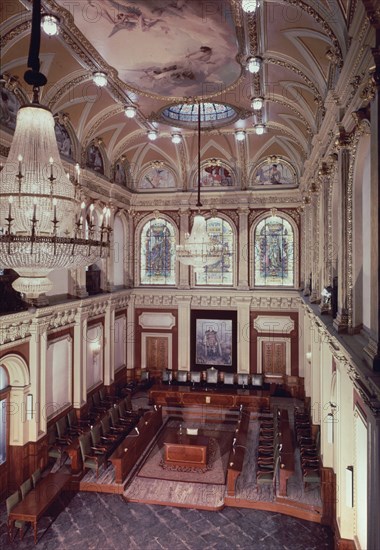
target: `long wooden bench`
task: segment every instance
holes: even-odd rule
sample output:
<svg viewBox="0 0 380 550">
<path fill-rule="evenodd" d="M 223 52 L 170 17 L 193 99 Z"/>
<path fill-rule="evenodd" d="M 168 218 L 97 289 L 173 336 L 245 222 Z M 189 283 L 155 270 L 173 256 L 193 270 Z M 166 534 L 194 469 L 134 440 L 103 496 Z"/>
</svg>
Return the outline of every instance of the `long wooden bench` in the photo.
<svg viewBox="0 0 380 550">
<path fill-rule="evenodd" d="M 227 492 L 228 496 L 234 496 L 235 494 L 236 482 L 238 477 L 242 472 L 244 461 L 247 443 L 250 418 L 250 412 L 244 409 L 242 409 L 234 437 L 237 439 L 230 452 L 228 463 L 227 476 Z"/>
<path fill-rule="evenodd" d="M 113 465 L 115 470 L 115 482 L 121 484 L 140 458 L 143 452 L 158 432 L 162 424 L 162 408 L 157 406 L 157 410 L 146 412 L 137 425 L 138 435 L 135 428 L 134 435 L 130 434 L 125 438 L 114 452 L 109 459 Z"/>
</svg>

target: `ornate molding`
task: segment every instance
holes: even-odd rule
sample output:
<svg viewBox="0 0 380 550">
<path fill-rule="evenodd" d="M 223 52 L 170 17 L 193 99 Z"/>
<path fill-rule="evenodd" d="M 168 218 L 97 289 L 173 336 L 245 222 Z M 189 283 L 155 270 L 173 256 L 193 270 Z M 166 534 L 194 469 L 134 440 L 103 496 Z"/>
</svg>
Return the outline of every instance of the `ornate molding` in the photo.
<svg viewBox="0 0 380 550">
<path fill-rule="evenodd" d="M 48 326 L 48 330 L 55 329 L 59 327 L 63 327 L 68 325 L 72 325 L 75 323 L 76 317 L 78 310 L 77 308 L 69 308 L 71 309 L 59 311 L 55 313 L 53 313 L 49 319 Z"/>
<path fill-rule="evenodd" d="M 257 309 L 295 309 L 299 309 L 299 305 L 302 301 L 300 297 L 265 296 L 258 297 L 253 295 L 251 303 L 251 308 L 256 310 Z"/>
<path fill-rule="evenodd" d="M 191 305 L 195 307 L 231 307 L 233 304 L 233 298 L 224 296 L 193 296 L 191 300 Z"/>
<path fill-rule="evenodd" d="M 13 342 L 24 339 L 31 336 L 33 332 L 32 327 L 32 318 L 22 319 L 17 319 L 12 320 L 12 315 L 3 320 L 0 327 L 0 346 L 6 343 Z"/>
<path fill-rule="evenodd" d="M 135 295 L 135 299 L 134 302 L 135 306 L 167 306 L 165 307 L 172 306 L 177 306 L 177 297 L 173 295 L 150 295 L 146 294 L 142 295 L 138 294 L 140 295 Z"/>
</svg>

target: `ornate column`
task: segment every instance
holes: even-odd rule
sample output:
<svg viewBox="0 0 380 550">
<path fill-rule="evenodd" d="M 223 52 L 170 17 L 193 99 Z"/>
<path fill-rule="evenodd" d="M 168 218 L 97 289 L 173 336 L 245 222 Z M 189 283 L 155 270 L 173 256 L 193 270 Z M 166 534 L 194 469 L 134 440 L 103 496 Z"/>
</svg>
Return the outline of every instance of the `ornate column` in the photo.
<svg viewBox="0 0 380 550">
<path fill-rule="evenodd" d="M 127 339 L 127 369 L 135 369 L 135 340 L 136 336 L 135 315 L 135 295 L 131 294 L 127 312 L 127 333 L 126 331 Z"/>
<path fill-rule="evenodd" d="M 239 237 L 238 241 L 239 245 L 238 256 L 238 290 L 249 290 L 248 273 L 248 263 L 249 259 L 248 246 L 248 220 L 249 208 L 238 208 L 239 222 Z"/>
<path fill-rule="evenodd" d="M 321 314 L 326 313 L 330 313 L 331 309 L 331 296 L 329 298 L 323 294 L 323 289 L 328 286 L 332 286 L 331 259 L 332 224 L 331 211 L 331 168 L 326 162 L 322 162 L 318 175 L 321 188 L 320 211 L 320 226 L 322 229 L 320 239 L 320 248 L 319 252 L 320 260 L 321 284 L 321 295 L 320 310 Z"/>
<path fill-rule="evenodd" d="M 304 213 L 303 217 L 304 221 L 304 246 L 303 250 L 304 268 L 304 287 L 303 296 L 310 296 L 310 281 L 311 273 L 310 269 L 311 263 L 310 259 L 311 237 L 311 212 L 310 197 L 305 195 L 304 200 Z"/>
<path fill-rule="evenodd" d="M 374 92 L 370 107 L 371 126 L 370 139 L 371 173 L 370 190 L 371 210 L 370 214 L 371 234 L 371 271 L 370 275 L 371 289 L 371 322 L 369 344 L 364 348 L 366 361 L 373 370 L 380 371 L 380 254 L 379 250 L 380 234 L 380 219 L 379 215 L 380 203 L 380 163 L 379 159 L 380 139 L 380 17 L 378 16 L 377 20 L 378 24 L 377 35 L 377 47 L 372 50 L 375 62 L 375 69 L 372 76 Z"/>
<path fill-rule="evenodd" d="M 28 392 L 32 394 L 34 398 L 34 403 L 40 405 L 34 407 L 35 412 L 33 420 L 29 426 L 29 441 L 37 441 L 42 434 L 46 433 L 47 425 L 47 418 L 46 403 L 46 388 L 45 384 L 46 378 L 47 333 L 49 322 L 48 317 L 34 317 L 31 329 L 31 336 L 29 344 L 30 388 Z"/>
<path fill-rule="evenodd" d="M 180 209 L 179 212 L 180 219 L 179 236 L 179 241 L 182 245 L 185 241 L 185 235 L 189 233 L 189 223 L 190 209 Z M 178 285 L 180 289 L 190 289 L 189 279 L 189 275 L 190 271 L 189 267 L 182 263 L 183 262 L 178 262 L 179 274 L 179 278 Z"/>
<path fill-rule="evenodd" d="M 105 274 L 104 289 L 108 292 L 112 292 L 114 289 L 114 270 L 115 252 L 114 245 L 115 247 L 114 240 L 114 233 L 115 232 L 111 231 L 110 238 L 110 244 L 109 255 L 104 263 L 105 270 Z M 111 205 L 110 208 L 110 218 L 109 222 L 111 227 L 114 227 L 115 215 L 115 207 Z"/>
<path fill-rule="evenodd" d="M 135 281 L 135 272 L 134 268 L 135 264 L 135 249 L 134 245 L 135 239 L 135 235 L 134 220 L 136 213 L 133 209 L 128 209 L 128 242 L 126 243 L 126 247 L 127 257 L 125 263 L 126 270 L 125 277 L 125 284 L 127 288 L 133 288 Z"/>
<path fill-rule="evenodd" d="M 320 299 L 320 273 L 319 256 L 320 236 L 319 232 L 320 226 L 319 214 L 320 204 L 320 196 L 314 182 L 311 187 L 312 195 L 311 203 L 312 223 L 312 230 L 311 253 L 312 255 L 311 259 L 312 271 L 312 286 L 310 298 L 310 303 L 318 303 Z"/>
<path fill-rule="evenodd" d="M 112 384 L 114 380 L 114 346 L 115 344 L 114 339 L 115 309 L 114 305 L 110 302 L 107 308 L 105 313 L 104 324 L 104 385 L 108 386 Z"/>
<path fill-rule="evenodd" d="M 380 522 L 373 519 L 373 510 L 379 510 L 380 504 L 380 452 L 380 410 L 376 410 L 374 415 L 370 414 L 368 417 L 368 487 L 367 509 L 368 513 L 367 548 L 380 548 Z"/>
<path fill-rule="evenodd" d="M 176 296 L 178 307 L 178 370 L 190 370 L 190 320 L 191 302 L 192 296 Z"/>
<path fill-rule="evenodd" d="M 347 331 L 348 325 L 348 280 L 347 276 L 348 272 L 348 223 L 347 212 L 349 175 L 350 155 L 349 147 L 350 143 L 350 137 L 342 126 L 336 140 L 336 145 L 338 149 L 338 186 L 339 195 L 338 216 L 340 223 L 338 241 L 338 310 L 337 315 L 333 322 L 334 328 L 339 332 L 343 332 Z"/>
<path fill-rule="evenodd" d="M 87 397 L 86 378 L 87 354 L 87 321 L 88 317 L 87 308 L 79 308 L 75 318 L 74 332 L 73 361 L 73 404 L 74 408 L 80 409 L 85 402 Z"/>
<path fill-rule="evenodd" d="M 237 373 L 250 373 L 250 313 L 251 297 L 245 296 L 240 296 L 233 299 L 237 306 Z"/>
</svg>

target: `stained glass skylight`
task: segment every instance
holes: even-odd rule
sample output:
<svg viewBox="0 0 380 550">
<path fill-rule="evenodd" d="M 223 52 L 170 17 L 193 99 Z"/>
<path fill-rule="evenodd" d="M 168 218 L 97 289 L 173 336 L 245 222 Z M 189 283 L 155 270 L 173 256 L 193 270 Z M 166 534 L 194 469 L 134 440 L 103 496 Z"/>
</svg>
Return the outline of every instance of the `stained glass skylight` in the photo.
<svg viewBox="0 0 380 550">
<path fill-rule="evenodd" d="M 170 122 L 175 122 L 186 123 L 190 125 L 196 125 L 198 120 L 198 109 L 200 106 L 201 112 L 201 120 L 202 126 L 215 123 L 219 125 L 221 123 L 229 123 L 233 121 L 237 118 L 238 114 L 234 108 L 226 104 L 206 102 L 199 105 L 198 103 L 194 104 L 185 103 L 173 105 L 163 110 L 162 113 L 163 118 Z"/>
</svg>

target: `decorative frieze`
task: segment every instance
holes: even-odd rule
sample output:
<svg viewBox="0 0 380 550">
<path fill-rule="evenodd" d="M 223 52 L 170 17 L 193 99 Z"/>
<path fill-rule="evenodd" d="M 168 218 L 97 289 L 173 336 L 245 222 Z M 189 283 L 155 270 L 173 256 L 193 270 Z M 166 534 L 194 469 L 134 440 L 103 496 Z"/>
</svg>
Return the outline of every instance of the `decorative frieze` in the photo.
<svg viewBox="0 0 380 550">
<path fill-rule="evenodd" d="M 190 304 L 194 307 L 217 307 L 219 308 L 224 307 L 231 307 L 233 303 L 233 298 L 229 296 L 193 296 Z"/>
<path fill-rule="evenodd" d="M 32 318 L 25 319 L 13 320 L 8 318 L 8 315 L 7 318 L 3 318 L 0 327 L 0 346 L 8 342 L 14 342 L 18 340 L 22 340 L 32 335 L 32 331 L 31 329 L 32 325 Z"/>
<path fill-rule="evenodd" d="M 135 295 L 135 306 L 160 306 L 173 307 L 177 306 L 177 301 L 176 296 L 172 295 L 153 295 L 146 294 L 142 295 Z"/>
</svg>

